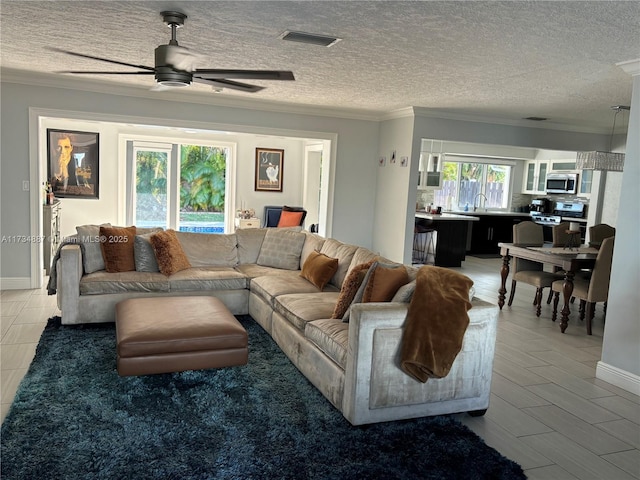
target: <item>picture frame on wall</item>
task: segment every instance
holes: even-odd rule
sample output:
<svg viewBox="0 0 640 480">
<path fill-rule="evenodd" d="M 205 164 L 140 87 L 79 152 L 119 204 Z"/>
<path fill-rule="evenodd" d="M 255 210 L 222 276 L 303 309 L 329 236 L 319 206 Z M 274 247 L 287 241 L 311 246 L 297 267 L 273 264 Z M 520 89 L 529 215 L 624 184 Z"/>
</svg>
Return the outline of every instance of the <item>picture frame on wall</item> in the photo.
<svg viewBox="0 0 640 480">
<path fill-rule="evenodd" d="M 284 149 L 274 149 L 257 147 L 255 159 L 255 191 L 282 192 L 283 188 L 283 173 Z"/>
<path fill-rule="evenodd" d="M 55 197 L 64 198 L 84 198 L 99 199 L 99 133 L 54 129 L 47 129 L 47 153 L 48 179 Z"/>
</svg>

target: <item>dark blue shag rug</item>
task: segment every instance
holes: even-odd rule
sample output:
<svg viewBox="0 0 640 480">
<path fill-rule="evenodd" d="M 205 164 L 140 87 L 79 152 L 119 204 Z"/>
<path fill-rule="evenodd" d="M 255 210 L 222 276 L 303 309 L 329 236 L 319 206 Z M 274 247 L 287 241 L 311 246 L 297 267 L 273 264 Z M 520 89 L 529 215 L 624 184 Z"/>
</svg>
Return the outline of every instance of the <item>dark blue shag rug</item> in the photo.
<svg viewBox="0 0 640 480">
<path fill-rule="evenodd" d="M 115 325 L 74 327 L 60 326 L 59 318 L 51 319 L 41 338 L 34 360 L 19 389 L 1 432 L 1 479 L 396 479 L 525 479 L 520 466 L 502 456 L 452 417 L 443 416 L 354 427 L 298 372 L 270 337 L 249 317 L 238 317 L 249 333 L 249 364 L 241 367 L 138 377 L 119 377 L 115 367 Z"/>
</svg>

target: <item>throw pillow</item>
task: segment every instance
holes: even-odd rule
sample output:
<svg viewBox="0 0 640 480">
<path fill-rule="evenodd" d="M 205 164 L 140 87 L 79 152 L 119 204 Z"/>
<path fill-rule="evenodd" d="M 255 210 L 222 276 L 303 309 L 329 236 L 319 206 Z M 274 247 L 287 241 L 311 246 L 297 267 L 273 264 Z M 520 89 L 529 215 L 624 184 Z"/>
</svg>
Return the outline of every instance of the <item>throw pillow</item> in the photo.
<svg viewBox="0 0 640 480">
<path fill-rule="evenodd" d="M 390 302 L 398 289 L 409 282 L 408 274 L 404 265 L 397 266 L 385 265 L 378 263 L 377 267 L 373 272 L 365 288 L 362 301 L 365 303 L 372 302 Z"/>
<path fill-rule="evenodd" d="M 268 229 L 261 247 L 257 262 L 258 265 L 291 270 L 298 270 L 300 265 L 300 257 L 306 236 L 304 233 L 283 229 Z"/>
<path fill-rule="evenodd" d="M 158 265 L 150 238 L 153 233 L 149 233 L 142 235 L 136 235 L 134 241 L 134 251 L 135 267 L 136 271 L 145 272 L 159 272 L 159 268 Z"/>
<path fill-rule="evenodd" d="M 279 221 L 277 226 L 278 228 L 287 227 L 292 227 L 299 226 L 302 220 L 303 212 L 298 212 L 288 211 L 282 210 Z"/>
<path fill-rule="evenodd" d="M 312 252 L 308 257 L 303 266 L 300 276 L 306 279 L 316 286 L 320 290 L 322 290 L 336 272 L 338 267 L 338 259 L 329 257 L 318 252 Z"/>
<path fill-rule="evenodd" d="M 391 300 L 391 302 L 408 303 L 410 302 L 414 293 L 416 286 L 416 280 L 414 280 L 399 288 L 394 296 Z"/>
<path fill-rule="evenodd" d="M 136 235 L 136 227 L 114 227 L 100 226 L 100 245 L 105 265 L 105 270 L 110 273 L 133 271 L 135 270 L 134 243 L 134 239 Z"/>
<path fill-rule="evenodd" d="M 357 303 L 380 302 L 388 302 L 392 299 L 399 288 L 409 282 L 409 278 L 405 266 L 400 264 L 383 264 L 375 260 L 367 271 L 365 276 L 352 301 L 345 313 L 343 317 L 343 322 L 348 322 L 350 317 L 350 306 Z M 375 280 L 376 272 L 380 269 L 377 280 Z"/>
<path fill-rule="evenodd" d="M 168 276 L 191 267 L 189 262 L 178 239 L 174 230 L 169 229 L 165 231 L 156 233 L 150 236 L 150 241 L 154 251 L 160 272 Z"/>
<path fill-rule="evenodd" d="M 110 223 L 106 223 L 101 225 L 85 225 L 76 227 L 77 235 L 77 239 L 81 247 L 83 267 L 86 274 L 92 273 L 105 269 L 105 265 L 101 247 L 100 236 L 100 226 L 112 227 Z"/>
<path fill-rule="evenodd" d="M 333 313 L 331 318 L 336 319 L 342 319 L 345 315 L 354 299 L 354 298 L 368 271 L 374 261 L 372 261 L 356 265 L 347 275 L 344 281 Z"/>
</svg>

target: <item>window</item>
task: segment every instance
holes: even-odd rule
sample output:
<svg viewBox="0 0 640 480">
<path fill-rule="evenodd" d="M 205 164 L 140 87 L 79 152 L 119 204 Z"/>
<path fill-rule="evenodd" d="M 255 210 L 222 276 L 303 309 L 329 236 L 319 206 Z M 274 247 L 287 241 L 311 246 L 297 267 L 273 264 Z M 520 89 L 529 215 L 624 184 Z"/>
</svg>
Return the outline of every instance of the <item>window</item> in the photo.
<svg viewBox="0 0 640 480">
<path fill-rule="evenodd" d="M 512 163 L 494 160 L 490 163 L 468 161 L 477 158 L 448 155 L 443 164 L 443 173 L 442 188 L 435 191 L 435 205 L 450 206 L 452 210 L 461 210 L 467 207 L 471 210 L 474 205 L 481 208 L 504 209 L 508 208 L 510 196 L 510 183 Z"/>
<path fill-rule="evenodd" d="M 192 232 L 223 233 L 232 229 L 231 206 L 227 200 L 231 197 L 228 171 L 232 163 L 232 146 L 151 142 L 134 140 L 127 142 L 127 171 L 130 173 L 127 178 L 127 223 L 142 227 L 159 227 Z"/>
</svg>

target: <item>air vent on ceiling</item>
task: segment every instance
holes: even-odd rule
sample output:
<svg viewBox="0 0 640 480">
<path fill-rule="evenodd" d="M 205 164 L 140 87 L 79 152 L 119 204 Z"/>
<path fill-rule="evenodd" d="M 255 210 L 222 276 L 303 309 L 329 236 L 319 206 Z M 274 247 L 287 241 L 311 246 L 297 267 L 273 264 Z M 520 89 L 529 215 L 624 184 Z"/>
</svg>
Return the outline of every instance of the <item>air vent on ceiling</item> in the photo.
<svg viewBox="0 0 640 480">
<path fill-rule="evenodd" d="M 289 31 L 284 31 L 280 36 L 281 39 L 291 41 L 329 47 L 342 40 L 339 38 L 316 34 L 307 33 L 303 32 Z"/>
<path fill-rule="evenodd" d="M 544 121 L 548 119 L 544 117 L 540 117 L 532 116 L 530 117 L 526 117 L 523 119 L 534 121 Z"/>
</svg>

